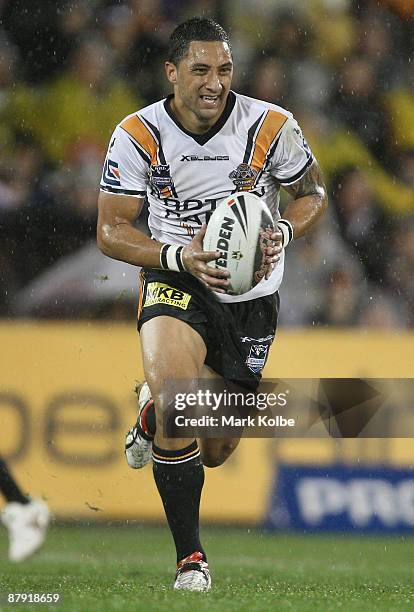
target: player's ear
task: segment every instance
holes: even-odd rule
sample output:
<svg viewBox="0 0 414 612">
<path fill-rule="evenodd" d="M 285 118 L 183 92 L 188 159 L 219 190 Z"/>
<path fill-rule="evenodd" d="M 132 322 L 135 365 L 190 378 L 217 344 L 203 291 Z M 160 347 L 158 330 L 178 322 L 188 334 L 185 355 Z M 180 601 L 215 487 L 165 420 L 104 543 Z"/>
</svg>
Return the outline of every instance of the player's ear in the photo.
<svg viewBox="0 0 414 612">
<path fill-rule="evenodd" d="M 166 61 L 165 64 L 165 69 L 167 78 L 169 82 L 175 85 L 177 81 L 177 69 L 176 65 L 170 62 Z"/>
</svg>

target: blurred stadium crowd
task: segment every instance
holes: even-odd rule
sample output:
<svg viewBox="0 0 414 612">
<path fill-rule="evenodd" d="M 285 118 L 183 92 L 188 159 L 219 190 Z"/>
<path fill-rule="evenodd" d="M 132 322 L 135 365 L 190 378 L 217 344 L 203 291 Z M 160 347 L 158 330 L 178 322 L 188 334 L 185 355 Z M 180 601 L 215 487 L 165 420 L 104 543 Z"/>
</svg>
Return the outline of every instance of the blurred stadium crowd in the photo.
<svg viewBox="0 0 414 612">
<path fill-rule="evenodd" d="M 93 271 L 98 256 L 94 245 L 98 186 L 103 158 L 112 129 L 126 115 L 168 93 L 162 70 L 168 36 L 176 24 L 191 16 L 204 14 L 215 18 L 231 31 L 236 68 L 234 90 L 278 104 L 293 111 L 324 171 L 330 196 L 330 211 L 316 232 L 289 247 L 285 280 L 282 290 L 282 325 L 311 325 L 404 328 L 414 327 L 414 5 L 411 0 L 366 1 L 338 0 L 220 0 L 214 1 L 156 0 L 0 0 L 0 316 L 77 317 L 135 317 L 133 290 L 137 274 L 125 276 L 125 291 L 119 289 L 99 300 L 89 300 L 76 283 L 76 275 L 67 277 L 66 294 L 58 290 L 68 266 Z M 34 289 L 44 278 L 53 299 L 36 301 Z"/>
</svg>

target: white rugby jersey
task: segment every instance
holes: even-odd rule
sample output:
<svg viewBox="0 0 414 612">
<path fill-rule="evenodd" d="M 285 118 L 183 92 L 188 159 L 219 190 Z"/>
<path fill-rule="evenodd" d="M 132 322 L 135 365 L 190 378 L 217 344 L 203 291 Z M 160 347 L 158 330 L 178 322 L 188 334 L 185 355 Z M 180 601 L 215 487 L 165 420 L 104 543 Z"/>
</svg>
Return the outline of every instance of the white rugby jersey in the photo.
<svg viewBox="0 0 414 612">
<path fill-rule="evenodd" d="M 116 128 L 111 138 L 104 166 L 100 188 L 109 193 L 141 197 L 146 196 L 149 204 L 149 228 L 153 238 L 163 243 L 186 245 L 222 200 L 236 191 L 252 191 L 266 202 L 275 221 L 281 217 L 278 210 L 280 185 L 288 185 L 298 180 L 312 163 L 313 157 L 298 125 L 291 113 L 276 105 L 230 92 L 225 109 L 219 120 L 209 131 L 201 135 L 188 132 L 173 115 L 170 105 L 172 96 L 148 106 L 125 118 Z M 284 264 L 284 253 L 268 280 L 263 279 L 256 287 L 241 296 L 216 294 L 219 299 L 225 302 L 245 301 L 273 293 L 278 289 L 282 280 Z"/>
</svg>

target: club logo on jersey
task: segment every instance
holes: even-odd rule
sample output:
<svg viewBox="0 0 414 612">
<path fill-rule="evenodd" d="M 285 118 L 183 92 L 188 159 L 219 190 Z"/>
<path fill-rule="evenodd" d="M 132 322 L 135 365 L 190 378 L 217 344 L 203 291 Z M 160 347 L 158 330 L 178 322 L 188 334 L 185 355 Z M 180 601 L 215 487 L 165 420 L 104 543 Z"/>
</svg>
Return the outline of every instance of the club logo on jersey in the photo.
<svg viewBox="0 0 414 612">
<path fill-rule="evenodd" d="M 238 167 L 229 174 L 229 177 L 233 182 L 238 192 L 239 191 L 249 191 L 254 185 L 257 175 L 257 171 L 250 166 L 246 163 L 241 163 Z"/>
<path fill-rule="evenodd" d="M 144 305 L 143 303 L 143 308 L 152 306 L 158 304 L 163 304 L 180 308 L 186 310 L 191 299 L 191 295 L 163 283 L 157 282 L 150 282 L 148 285 Z"/>
<path fill-rule="evenodd" d="M 247 358 L 246 363 L 250 370 L 254 373 L 259 373 L 263 369 L 266 360 L 269 347 L 268 345 L 260 344 L 255 344 L 250 347 L 249 355 Z"/>
<path fill-rule="evenodd" d="M 107 158 L 105 162 L 103 176 L 103 181 L 110 186 L 119 187 L 121 186 L 120 177 L 120 173 L 118 163 Z"/>
<path fill-rule="evenodd" d="M 152 164 L 150 168 L 149 173 L 149 179 L 151 184 L 156 191 L 159 197 L 170 197 L 172 194 L 172 190 L 174 186 L 173 180 L 170 174 L 170 164 L 162 164 L 156 165 Z"/>
</svg>

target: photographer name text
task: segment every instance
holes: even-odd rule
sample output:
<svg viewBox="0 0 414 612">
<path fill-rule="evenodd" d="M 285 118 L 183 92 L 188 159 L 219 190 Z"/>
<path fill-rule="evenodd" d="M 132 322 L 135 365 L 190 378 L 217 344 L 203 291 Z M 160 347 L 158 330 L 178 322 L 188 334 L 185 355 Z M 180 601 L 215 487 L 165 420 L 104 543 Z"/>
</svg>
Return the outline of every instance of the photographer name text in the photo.
<svg viewBox="0 0 414 612">
<path fill-rule="evenodd" d="M 236 417 L 232 415 L 227 415 L 215 416 L 205 415 L 198 417 L 186 417 L 183 415 L 177 415 L 174 420 L 176 427 L 196 427 L 200 428 L 219 427 L 295 427 L 297 421 L 293 418 L 287 418 L 281 415 L 272 416 L 264 415 L 241 417 Z"/>
</svg>

